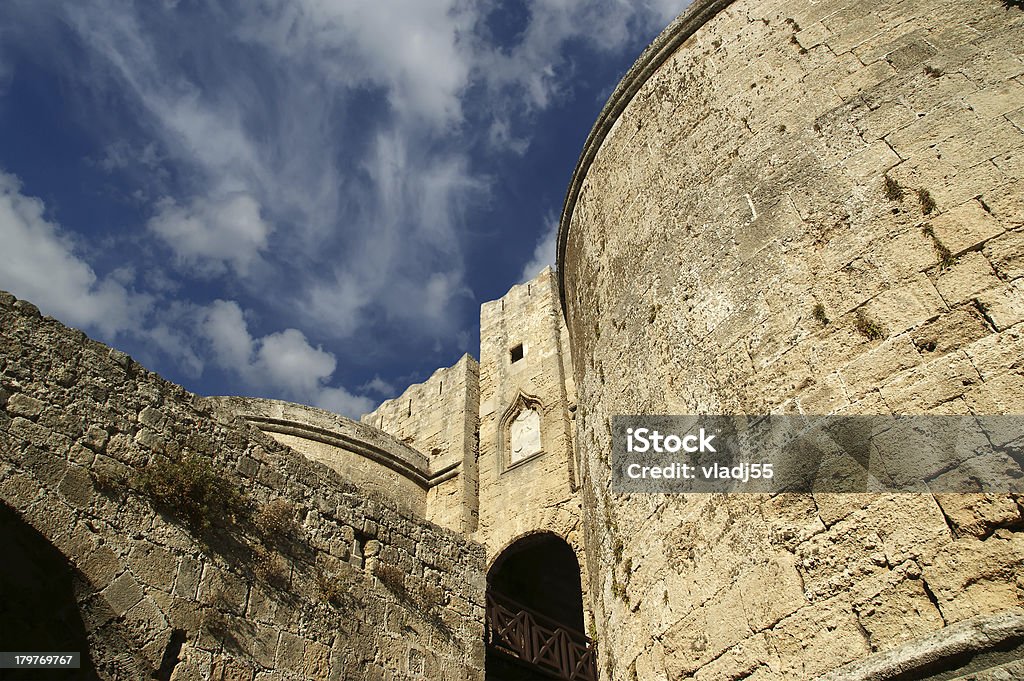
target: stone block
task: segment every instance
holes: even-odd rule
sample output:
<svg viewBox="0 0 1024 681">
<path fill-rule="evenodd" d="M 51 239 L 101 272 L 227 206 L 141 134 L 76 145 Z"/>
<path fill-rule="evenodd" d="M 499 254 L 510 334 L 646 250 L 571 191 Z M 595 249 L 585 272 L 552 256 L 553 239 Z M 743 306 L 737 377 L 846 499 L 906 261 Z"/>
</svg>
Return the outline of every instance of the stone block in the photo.
<svg viewBox="0 0 1024 681">
<path fill-rule="evenodd" d="M 905 373 L 880 388 L 881 395 L 886 404 L 893 413 L 915 414 L 962 395 L 979 382 L 980 378 L 974 364 L 970 360 L 961 350 L 935 359 L 920 365 L 911 371 Z"/>
<path fill-rule="evenodd" d="M 757 565 L 739 576 L 737 581 L 738 589 L 737 593 L 743 604 L 749 629 L 755 633 L 768 629 L 784 618 L 807 604 L 801 586 L 801 578 L 795 567 L 794 558 L 788 555 L 780 555 L 777 559 L 761 565 Z"/>
<path fill-rule="evenodd" d="M 926 275 L 918 273 L 914 277 L 876 295 L 865 304 L 865 312 L 869 318 L 881 324 L 889 335 L 894 335 L 915 327 L 937 316 L 948 309 L 932 283 Z"/>
<path fill-rule="evenodd" d="M 939 610 L 933 605 L 920 580 L 909 579 L 900 581 L 869 598 L 853 605 L 859 623 L 868 635 L 872 651 L 889 650 L 904 642 L 915 639 L 943 627 L 945 623 Z"/>
<path fill-rule="evenodd" d="M 134 442 L 147 449 L 160 453 L 164 451 L 164 438 L 156 432 L 147 428 L 143 428 L 138 431 L 134 438 Z"/>
<path fill-rule="evenodd" d="M 914 344 L 924 357 L 935 357 L 962 348 L 992 332 L 975 306 L 968 305 L 953 310 L 914 330 L 911 335 Z"/>
<path fill-rule="evenodd" d="M 130 552 L 127 560 L 129 568 L 138 580 L 147 585 L 169 593 L 173 587 L 178 565 L 178 559 L 174 555 L 165 549 L 149 542 L 137 542 Z"/>
<path fill-rule="evenodd" d="M 1010 495 L 998 494 L 936 494 L 935 498 L 947 520 L 959 534 L 972 536 L 984 539 L 999 527 L 1012 527 L 1019 517 L 1020 511 L 1014 498 Z"/>
<path fill-rule="evenodd" d="M 822 23 L 816 23 L 806 27 L 796 33 L 794 37 L 803 49 L 809 50 L 822 44 L 827 40 L 830 34 L 829 30 Z"/>
<path fill-rule="evenodd" d="M 178 597 L 193 600 L 197 598 L 199 586 L 203 570 L 203 564 L 197 559 L 188 555 L 183 555 L 180 560 L 177 567 L 177 572 L 174 583 L 173 590 L 174 595 Z"/>
<path fill-rule="evenodd" d="M 30 420 L 20 416 L 11 419 L 8 431 L 12 437 L 31 444 L 31 446 L 38 446 L 45 442 L 50 435 L 50 431 L 44 427 Z"/>
<path fill-rule="evenodd" d="M 865 139 L 869 141 L 881 140 L 895 131 L 914 123 L 918 118 L 914 111 L 900 102 L 885 102 L 877 108 L 864 114 L 857 119 L 855 124 Z"/>
<path fill-rule="evenodd" d="M 204 604 L 212 605 L 223 611 L 238 615 L 242 614 L 247 600 L 248 586 L 244 579 L 226 570 L 207 564 L 202 577 L 199 589 L 198 598 Z"/>
<path fill-rule="evenodd" d="M 70 504 L 79 508 L 88 508 L 93 498 L 93 484 L 88 470 L 81 466 L 72 465 L 68 467 L 65 474 L 58 487 L 59 491 Z"/>
<path fill-rule="evenodd" d="M 878 388 L 887 381 L 904 370 L 920 364 L 923 360 L 906 334 L 884 340 L 880 345 L 860 354 L 852 361 L 843 367 L 839 372 L 848 395 L 854 400 Z"/>
<path fill-rule="evenodd" d="M 1006 284 L 990 288 L 980 293 L 977 298 L 979 307 L 987 318 L 998 331 L 1003 331 L 1024 321 L 1024 279 L 1018 279 Z"/>
<path fill-rule="evenodd" d="M 220 681 L 253 681 L 256 671 L 253 667 L 246 663 L 229 657 L 223 657 L 215 658 L 212 664 L 210 678 Z"/>
<path fill-rule="evenodd" d="M 150 406 L 146 406 L 139 414 L 139 422 L 146 426 L 158 431 L 164 429 L 166 422 L 166 418 L 160 410 Z"/>
<path fill-rule="evenodd" d="M 873 143 L 858 153 L 843 160 L 842 165 L 845 171 L 862 184 L 866 184 L 869 180 L 884 175 L 888 170 L 901 162 L 900 158 L 885 141 L 880 140 Z"/>
<path fill-rule="evenodd" d="M 109 434 L 106 430 L 96 425 L 91 425 L 87 430 L 82 440 L 83 445 L 96 452 L 103 452 L 109 438 Z"/>
<path fill-rule="evenodd" d="M 851 74 L 835 84 L 835 92 L 844 100 L 848 100 L 863 91 L 874 87 L 896 74 L 896 70 L 886 61 L 877 61 Z"/>
<path fill-rule="evenodd" d="M 143 589 L 129 572 L 124 572 L 109 585 L 100 592 L 116 616 L 120 617 L 142 600 L 144 593 Z"/>
<path fill-rule="evenodd" d="M 964 395 L 964 399 L 973 413 L 982 414 L 1024 414 L 1024 382 L 1018 373 L 1008 372 L 1000 374 L 987 376 L 983 383 L 974 387 Z"/>
<path fill-rule="evenodd" d="M 888 54 L 887 59 L 892 66 L 900 71 L 909 71 L 916 70 L 920 64 L 935 54 L 937 50 L 922 38 L 918 37 L 908 41 Z"/>
<path fill-rule="evenodd" d="M 1018 230 L 1007 232 L 987 242 L 982 251 L 1001 278 L 1008 281 L 1024 277 L 1024 231 Z"/>
<path fill-rule="evenodd" d="M 964 351 L 983 379 L 987 381 L 1008 372 L 1018 370 L 1024 363 L 1024 329 L 1012 328 L 997 334 L 992 334 L 969 345 Z"/>
<path fill-rule="evenodd" d="M 769 646 L 777 651 L 779 658 L 779 678 L 811 679 L 834 667 L 864 656 L 870 652 L 870 648 L 855 617 L 846 604 L 839 600 L 814 608 L 807 608 L 797 612 L 766 633 L 766 640 Z"/>
<path fill-rule="evenodd" d="M 957 261 L 947 268 L 938 272 L 935 287 L 947 305 L 954 306 L 976 297 L 981 293 L 1000 285 L 1000 281 L 985 256 L 978 252 L 971 251 L 963 254 Z"/>
<path fill-rule="evenodd" d="M 104 589 L 123 568 L 120 559 L 116 553 L 105 544 L 97 547 L 79 563 L 79 568 L 95 589 Z"/>
<path fill-rule="evenodd" d="M 6 407 L 8 413 L 14 416 L 19 416 L 27 418 L 34 419 L 40 415 L 44 406 L 43 402 L 33 397 L 20 393 L 15 393 L 9 397 Z"/>
<path fill-rule="evenodd" d="M 16 472 L 0 482 L 0 497 L 8 506 L 18 509 L 26 509 L 43 493 L 36 481 L 28 474 Z"/>
<path fill-rule="evenodd" d="M 1024 85 L 1011 80 L 986 87 L 974 93 L 966 98 L 968 105 L 984 119 L 995 118 L 1018 110 L 1024 107 Z"/>
<path fill-rule="evenodd" d="M 947 621 L 957 621 L 974 615 L 995 613 L 1006 609 L 1008 604 L 1019 602 L 1019 588 L 1015 582 L 999 577 L 1008 574 L 1020 574 L 1024 569 L 1024 537 L 1017 533 L 1001 536 L 997 533 L 984 541 L 962 537 L 957 543 L 951 543 L 933 557 L 922 561 L 923 577 L 936 598 L 938 607 Z"/>
<path fill-rule="evenodd" d="M 167 620 L 160 608 L 149 598 L 143 598 L 125 613 L 124 620 L 126 624 L 139 639 L 148 640 L 167 630 L 168 626 Z"/>
<path fill-rule="evenodd" d="M 980 205 L 977 200 L 972 200 L 951 209 L 928 222 L 937 239 L 956 257 L 968 250 L 979 246 L 1002 233 L 1003 229 L 999 222 Z"/>
</svg>

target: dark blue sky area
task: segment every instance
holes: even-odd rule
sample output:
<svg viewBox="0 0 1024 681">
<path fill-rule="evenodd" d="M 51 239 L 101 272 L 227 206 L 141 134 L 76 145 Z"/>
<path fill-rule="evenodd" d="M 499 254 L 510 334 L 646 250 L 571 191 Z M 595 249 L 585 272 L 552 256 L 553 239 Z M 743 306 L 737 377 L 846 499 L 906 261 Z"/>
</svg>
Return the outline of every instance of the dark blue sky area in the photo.
<svg viewBox="0 0 1024 681">
<path fill-rule="evenodd" d="M 555 224 L 578 153 L 605 99 L 642 49 L 686 4 L 664 0 L 625 4 L 609 0 L 564 3 L 389 0 L 375 3 L 330 3 L 296 0 L 137 3 L 102 0 L 75 3 L 8 0 L 0 10 L 0 287 L 38 304 L 43 311 L 131 354 L 151 368 L 199 393 L 261 395 L 303 402 L 355 416 L 478 347 L 478 307 L 552 262 Z"/>
</svg>

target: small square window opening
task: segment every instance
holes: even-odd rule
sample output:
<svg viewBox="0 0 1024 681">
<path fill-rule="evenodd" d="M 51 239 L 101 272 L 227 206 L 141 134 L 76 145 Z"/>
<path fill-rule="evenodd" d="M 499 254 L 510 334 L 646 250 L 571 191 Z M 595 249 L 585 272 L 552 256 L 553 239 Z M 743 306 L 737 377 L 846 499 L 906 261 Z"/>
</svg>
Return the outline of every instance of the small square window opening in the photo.
<svg viewBox="0 0 1024 681">
<path fill-rule="evenodd" d="M 524 348 L 522 344 L 518 344 L 510 350 L 511 358 L 511 362 L 514 363 L 524 358 Z"/>
</svg>

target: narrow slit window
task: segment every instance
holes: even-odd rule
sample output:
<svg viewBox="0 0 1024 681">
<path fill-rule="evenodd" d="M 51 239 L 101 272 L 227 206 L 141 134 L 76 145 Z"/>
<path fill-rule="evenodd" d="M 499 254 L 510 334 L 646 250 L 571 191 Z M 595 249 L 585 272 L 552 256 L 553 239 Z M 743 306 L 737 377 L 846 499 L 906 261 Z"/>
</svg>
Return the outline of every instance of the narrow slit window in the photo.
<svg viewBox="0 0 1024 681">
<path fill-rule="evenodd" d="M 511 358 L 511 362 L 514 363 L 524 358 L 524 348 L 522 344 L 519 344 L 512 348 L 510 352 Z"/>
</svg>

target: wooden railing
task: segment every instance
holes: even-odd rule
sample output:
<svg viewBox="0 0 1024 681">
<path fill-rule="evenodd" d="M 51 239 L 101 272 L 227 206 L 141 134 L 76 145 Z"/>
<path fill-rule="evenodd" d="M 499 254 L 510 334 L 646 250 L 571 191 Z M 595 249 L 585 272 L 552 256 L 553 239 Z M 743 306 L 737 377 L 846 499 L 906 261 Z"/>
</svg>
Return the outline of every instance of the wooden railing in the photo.
<svg viewBox="0 0 1024 681">
<path fill-rule="evenodd" d="M 488 593 L 486 597 L 486 641 L 489 646 L 526 664 L 555 677 L 567 681 L 598 681 L 596 644 L 582 633 L 567 627 L 506 597 Z"/>
</svg>

